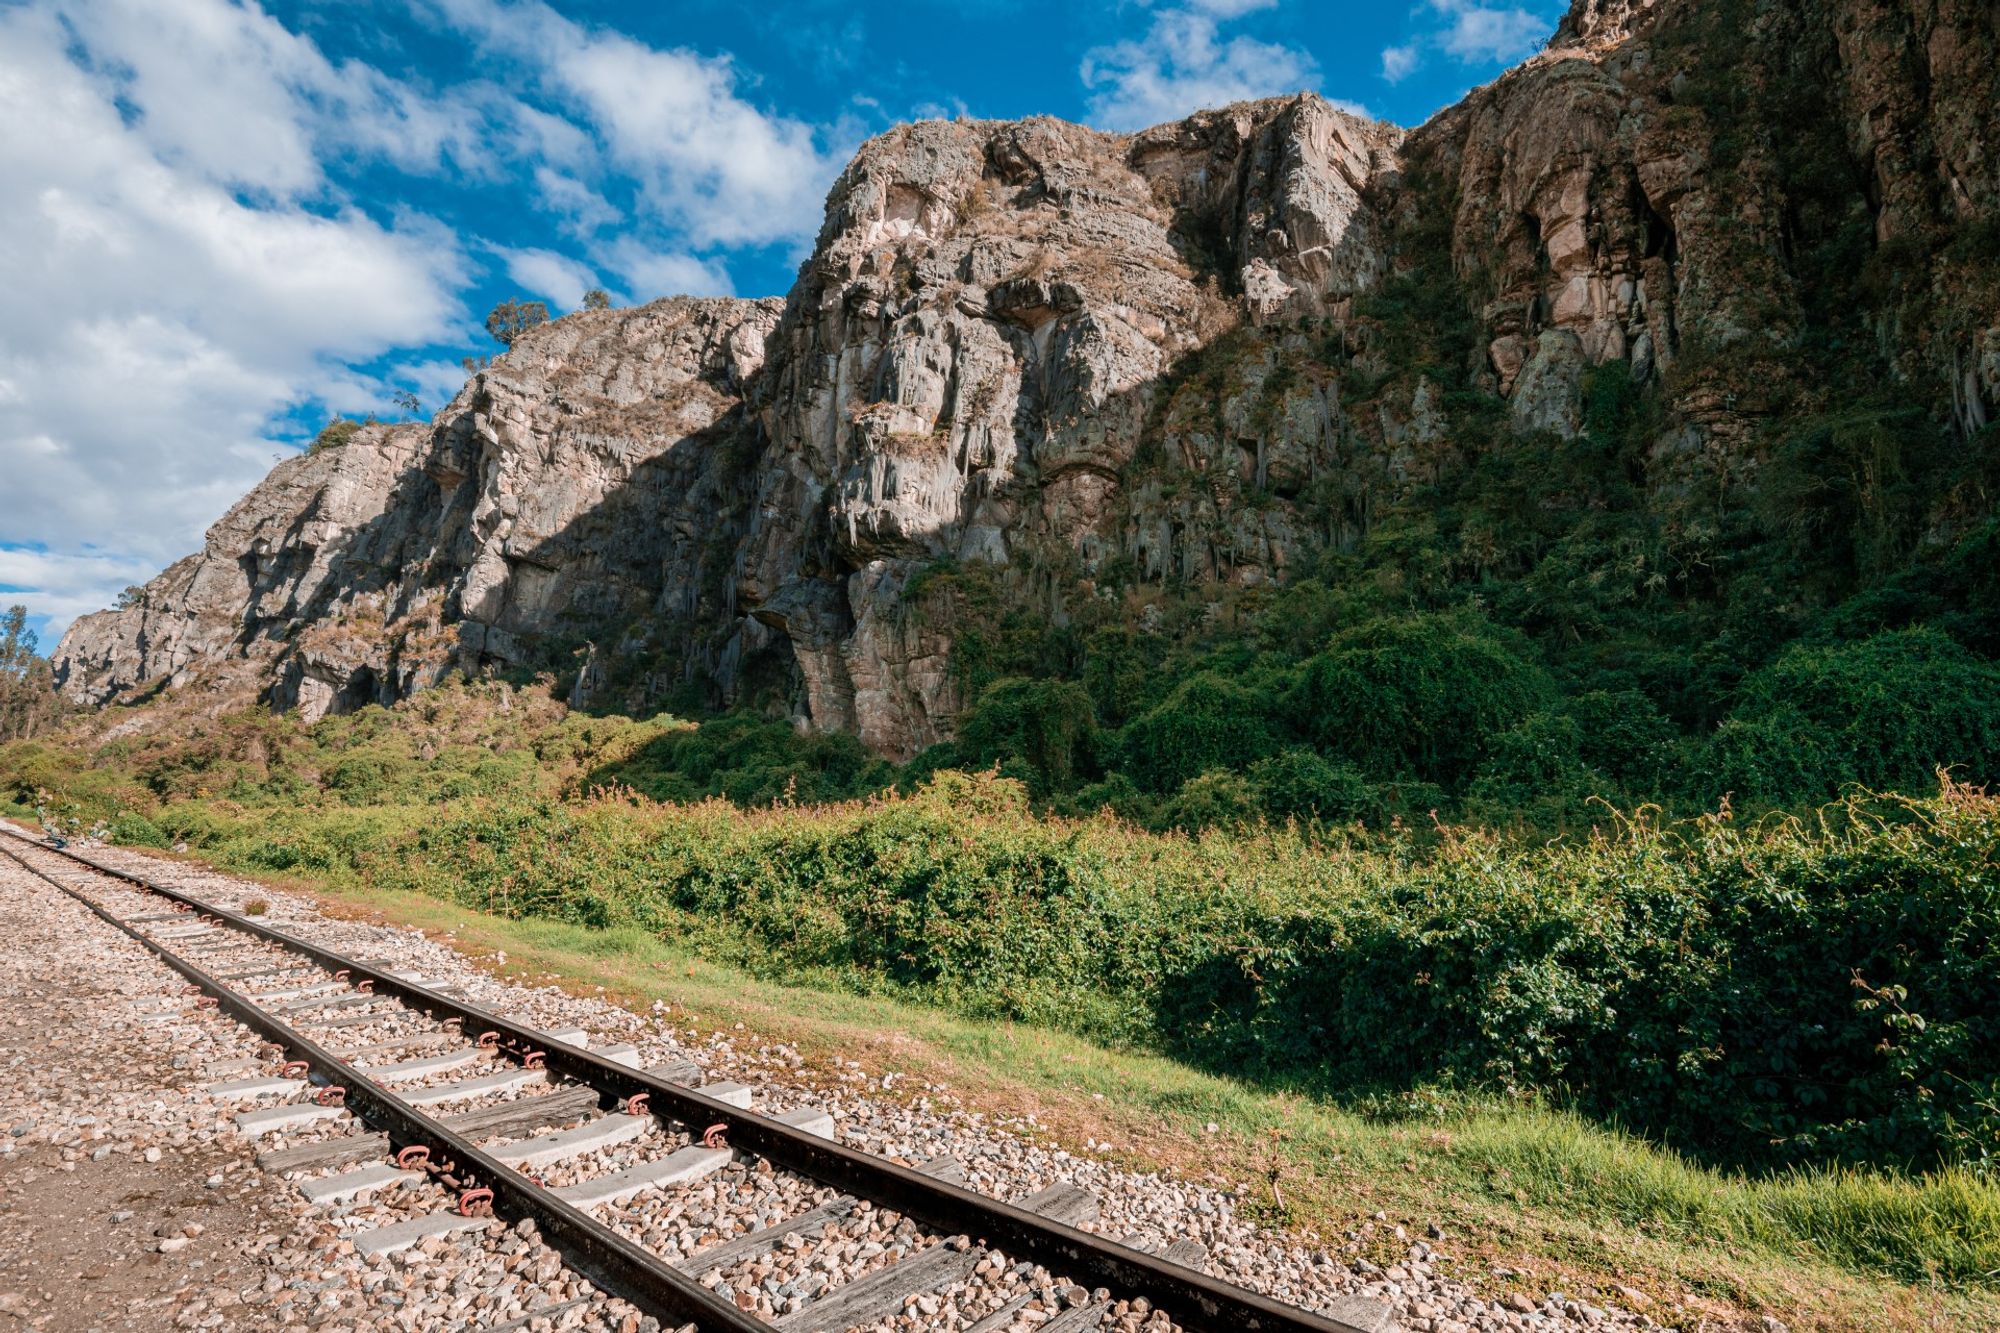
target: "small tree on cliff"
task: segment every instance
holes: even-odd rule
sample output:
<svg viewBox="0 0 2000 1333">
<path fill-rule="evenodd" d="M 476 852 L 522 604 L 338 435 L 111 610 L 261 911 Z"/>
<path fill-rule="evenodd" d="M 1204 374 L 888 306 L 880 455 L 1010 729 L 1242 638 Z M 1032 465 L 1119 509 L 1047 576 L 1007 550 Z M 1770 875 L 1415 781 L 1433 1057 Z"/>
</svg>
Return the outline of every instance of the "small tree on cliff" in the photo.
<svg viewBox="0 0 2000 1333">
<path fill-rule="evenodd" d="M 608 292 L 601 288 L 594 288 L 585 292 L 582 299 L 582 308 L 586 310 L 599 310 L 608 309 L 611 303 Z"/>
<path fill-rule="evenodd" d="M 487 317 L 486 328 L 496 340 L 510 347 L 526 331 L 549 320 L 548 308 L 545 302 L 514 299 L 497 304 Z"/>
<path fill-rule="evenodd" d="M 27 626 L 25 606 L 15 604 L 0 615 L 0 742 L 27 738 L 50 726 L 61 713 L 60 699 L 55 693 L 49 663 L 37 654 L 38 638 Z"/>
</svg>

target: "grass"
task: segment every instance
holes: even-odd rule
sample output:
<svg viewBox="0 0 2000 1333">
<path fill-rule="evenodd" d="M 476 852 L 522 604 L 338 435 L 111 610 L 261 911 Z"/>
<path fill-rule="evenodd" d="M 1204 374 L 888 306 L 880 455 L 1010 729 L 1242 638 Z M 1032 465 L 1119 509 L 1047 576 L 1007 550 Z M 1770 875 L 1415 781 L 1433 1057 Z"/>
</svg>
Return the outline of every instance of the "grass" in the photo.
<svg viewBox="0 0 2000 1333">
<path fill-rule="evenodd" d="M 1970 1330 L 2000 1327 L 2000 1296 L 1989 1285 L 2000 1264 L 2000 1194 L 1989 1181 L 1956 1171 L 1916 1178 L 1861 1172 L 1795 1172 L 1755 1178 L 1707 1169 L 1636 1138 L 1541 1106 L 1448 1098 L 1368 1116 L 1026 1024 L 972 1020 L 893 999 L 775 983 L 715 964 L 633 927 L 602 929 L 481 914 L 427 896 L 319 878 L 270 882 L 316 894 L 330 912 L 372 917 L 441 935 L 498 974 L 643 1006 L 663 1000 L 688 1028 L 749 1031 L 751 1040 L 790 1043 L 808 1059 L 803 1078 L 830 1077 L 840 1061 L 857 1061 L 871 1077 L 894 1071 L 910 1086 L 940 1085 L 993 1123 L 1054 1140 L 1075 1153 L 1092 1139 L 1118 1164 L 1244 1190 L 1246 1211 L 1313 1244 L 1387 1263 L 1402 1254 L 1393 1228 L 1444 1227 L 1452 1273 L 1489 1295 L 1554 1291 L 1637 1307 L 1670 1325 L 1774 1315 L 1795 1330 Z"/>
</svg>

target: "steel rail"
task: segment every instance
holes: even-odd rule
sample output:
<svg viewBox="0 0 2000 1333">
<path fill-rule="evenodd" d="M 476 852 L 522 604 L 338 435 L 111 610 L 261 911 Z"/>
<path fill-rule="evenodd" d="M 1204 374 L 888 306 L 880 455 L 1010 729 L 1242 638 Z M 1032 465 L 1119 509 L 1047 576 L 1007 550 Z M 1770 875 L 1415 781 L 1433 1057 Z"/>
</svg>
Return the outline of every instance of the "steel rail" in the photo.
<svg viewBox="0 0 2000 1333">
<path fill-rule="evenodd" d="M 312 1071 L 345 1091 L 344 1105 L 387 1132 L 392 1150 L 418 1145 L 430 1150 L 432 1166 L 473 1177 L 491 1188 L 496 1213 L 530 1217 L 570 1265 L 610 1295 L 622 1297 L 649 1314 L 728 1333 L 768 1333 L 769 1325 L 735 1307 L 623 1236 L 482 1151 L 478 1146 L 366 1078 L 365 1073 L 267 1012 L 201 968 L 28 863 L 12 848 L 0 846 L 0 853 L 145 946 L 170 967 L 217 999 L 219 1008 L 310 1065 Z"/>
<path fill-rule="evenodd" d="M 501 1015 L 450 997 L 70 849 L 52 848 L 10 829 L 24 842 L 155 894 L 359 980 L 372 980 L 375 993 L 396 998 L 441 1020 L 458 1019 L 469 1039 L 479 1032 L 499 1033 L 505 1053 L 521 1059 L 530 1049 L 543 1052 L 546 1068 L 594 1088 L 615 1105 L 644 1093 L 648 1112 L 694 1126 L 724 1125 L 729 1147 L 754 1149 L 773 1163 L 901 1212 L 946 1235 L 959 1234 L 1028 1258 L 1083 1285 L 1106 1287 L 1123 1297 L 1145 1296 L 1191 1333 L 1365 1333 L 1357 1326 L 1277 1301 L 1202 1273 L 778 1122 L 559 1041 Z M 579 1222 L 627 1243 L 577 1210 L 554 1201 Z M 421 1113 L 385 1093 L 370 1090 L 421 1121 Z M 491 1168 L 519 1180 L 518 1174 L 495 1163 Z M 746 1328 L 738 1321 L 718 1327 Z"/>
</svg>

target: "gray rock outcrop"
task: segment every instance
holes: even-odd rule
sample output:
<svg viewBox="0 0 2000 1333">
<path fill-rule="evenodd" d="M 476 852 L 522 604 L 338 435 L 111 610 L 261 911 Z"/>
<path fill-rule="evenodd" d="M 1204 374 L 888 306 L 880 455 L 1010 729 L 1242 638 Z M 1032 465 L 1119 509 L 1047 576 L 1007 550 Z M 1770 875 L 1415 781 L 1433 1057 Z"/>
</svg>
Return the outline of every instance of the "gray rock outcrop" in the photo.
<svg viewBox="0 0 2000 1333">
<path fill-rule="evenodd" d="M 1702 469 L 1737 469 L 1759 414 L 1817 391 L 1789 373 L 1806 307 L 1777 132 L 1718 121 L 1717 86 L 1805 78 L 1836 107 L 1879 243 L 1991 225 L 2000 210 L 2000 61 L 1989 15 L 1963 0 L 1779 0 L 1728 31 L 1718 7 L 1666 0 L 1577 0 L 1548 50 L 1411 132 L 1354 118 L 1312 94 L 1232 106 L 1127 136 L 1054 121 L 915 123 L 871 140 L 833 187 L 815 249 L 783 301 L 676 300 L 569 316 L 528 332 L 426 426 L 368 427 L 346 445 L 283 463 L 133 606 L 80 619 L 54 655 L 64 693 L 95 704 L 171 687 L 258 694 L 311 715 L 404 697 L 454 669 L 533 668 L 572 673 L 572 700 L 634 708 L 690 685 L 720 704 L 750 697 L 899 757 L 950 735 L 965 701 L 953 653 L 963 628 L 933 573 L 993 570 L 1015 603 L 1060 624 L 1078 600 L 1157 586 L 1251 585 L 1287 579 L 1315 552 L 1360 542 L 1382 507 L 1465 461 L 1438 375 L 1385 333 L 1391 319 L 1370 302 L 1403 274 L 1441 276 L 1474 332 L 1449 378 L 1507 401 L 1501 416 L 1525 436 L 1575 437 L 1592 375 L 1622 375 L 1666 400 L 1649 486 L 1692 488 Z M 1882 317 L 1879 336 L 1896 376 L 1968 438 L 2000 415 L 2000 302 L 1940 275 L 1934 321 Z"/>
</svg>

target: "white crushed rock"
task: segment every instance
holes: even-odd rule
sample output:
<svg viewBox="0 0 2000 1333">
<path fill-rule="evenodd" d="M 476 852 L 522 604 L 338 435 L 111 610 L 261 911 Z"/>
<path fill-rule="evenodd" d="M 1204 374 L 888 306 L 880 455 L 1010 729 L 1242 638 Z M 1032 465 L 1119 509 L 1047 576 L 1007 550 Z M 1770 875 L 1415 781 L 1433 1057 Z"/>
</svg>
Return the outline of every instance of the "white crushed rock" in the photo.
<svg viewBox="0 0 2000 1333">
<path fill-rule="evenodd" d="M 208 1201 L 251 1223 L 222 1253 L 199 1221 L 120 1238 L 122 1263 L 154 1263 L 140 1296 L 114 1304 L 86 1282 L 40 1293 L 9 1291 L 0 1279 L 0 1325 L 13 1313 L 41 1328 L 57 1308 L 107 1330 L 315 1328 L 337 1333 L 383 1330 L 436 1333 L 498 1328 L 519 1317 L 527 1327 L 621 1333 L 658 1329 L 658 1323 L 596 1292 L 531 1233 L 501 1225 L 425 1244 L 393 1259 L 366 1263 L 339 1233 L 349 1217 L 304 1203 L 294 1184 L 262 1173 L 232 1121 L 241 1104 L 208 1096 L 206 1086 L 270 1066 L 265 1042 L 237 1022 L 195 1005 L 180 978 L 133 941 L 0 857 L 0 1024 L 41 1024 L 41 1031 L 20 1034 L 0 1071 L 0 1198 L 31 1187 L 51 1172 L 74 1172 L 123 1155 L 168 1169 L 183 1160 L 196 1175 L 175 1190 L 198 1218 Z M 25 1264 L 55 1268 L 67 1254 L 34 1255 L 31 1228 L 21 1225 L 2 1248 Z M 134 1212 L 110 1197 L 92 1228 L 116 1235 Z M 19 1049 L 46 1031 L 57 1047 L 53 1058 Z M 441 1192 L 426 1186 L 433 1207 L 446 1203 Z M 533 1312 L 566 1305 L 542 1319 Z"/>
<path fill-rule="evenodd" d="M 414 930 L 328 918 L 307 897 L 116 848 L 98 847 L 89 854 L 230 909 L 260 899 L 265 923 L 336 951 L 419 971 L 430 985 L 457 987 L 468 1001 L 544 1029 L 583 1027 L 594 1049 L 618 1041 L 637 1045 L 643 1067 L 678 1058 L 695 1062 L 710 1081 L 733 1080 L 755 1089 L 757 1110 L 771 1114 L 808 1105 L 832 1112 L 842 1142 L 914 1165 L 944 1155 L 964 1166 L 971 1187 L 998 1198 L 1020 1199 L 1060 1180 L 1092 1192 L 1103 1213 L 1088 1229 L 1155 1243 L 1192 1239 L 1207 1247 L 1209 1273 L 1279 1300 L 1357 1322 L 1373 1314 L 1382 1327 L 1428 1333 L 1659 1328 L 1648 1316 L 1548 1293 L 1539 1301 L 1486 1299 L 1449 1274 L 1454 1262 L 1438 1241 L 1411 1241 L 1405 1260 L 1386 1269 L 1267 1231 L 1239 1216 L 1235 1194 L 1157 1173 L 1136 1173 L 1055 1145 L 1044 1126 L 973 1112 L 942 1087 L 927 1085 L 907 1104 L 869 1094 L 885 1087 L 850 1066 L 833 1070 L 831 1092 L 798 1089 L 806 1064 L 797 1051 L 747 1035 L 681 1027 L 665 1004 L 639 1014 L 600 998 L 497 980 L 443 941 Z M 718 1229 L 740 1233 L 795 1215 L 832 1198 L 833 1193 L 761 1163 L 737 1162 L 697 1184 L 647 1192 L 599 1212 L 612 1225 L 666 1257 L 680 1258 L 715 1243 Z M 814 1244 L 785 1245 L 773 1256 L 708 1274 L 705 1280 L 739 1304 L 770 1316 L 801 1307 L 820 1274 L 839 1268 L 843 1280 L 885 1262 L 894 1244 L 909 1245 L 916 1236 L 908 1221 L 862 1212 Z M 1009 1327 L 1024 1331 L 1095 1295 L 1000 1257 L 968 1283 L 924 1299 L 879 1329 L 960 1329 L 1027 1291 L 1034 1297 Z M 482 1291 L 463 1268 L 411 1278 L 409 1269 L 492 1241 L 429 1241 L 389 1264 L 397 1295 L 416 1290 L 430 1303 L 469 1309 Z M 552 1186 L 655 1159 L 686 1143 L 683 1135 L 656 1134 L 551 1166 L 537 1173 Z M 361 1201 L 317 1222 L 332 1236 L 331 1222 L 391 1220 L 424 1212 L 415 1189 Z M 376 1023 L 322 1032 L 342 1046 L 359 1046 L 430 1028 L 429 1020 L 387 1015 Z M 1114 1301 L 1105 1327 L 1169 1328 L 1164 1315 L 1139 1302 Z M 544 1295 L 571 1289 L 557 1280 L 538 1286 Z M 284 1138 L 299 1143 L 322 1135 L 316 1128 Z M 561 1263 L 540 1247 L 534 1267 Z M 476 1072 L 462 1069 L 435 1081 L 454 1082 Z M 321 1249 L 352 1249 L 337 1237 Z"/>
</svg>

